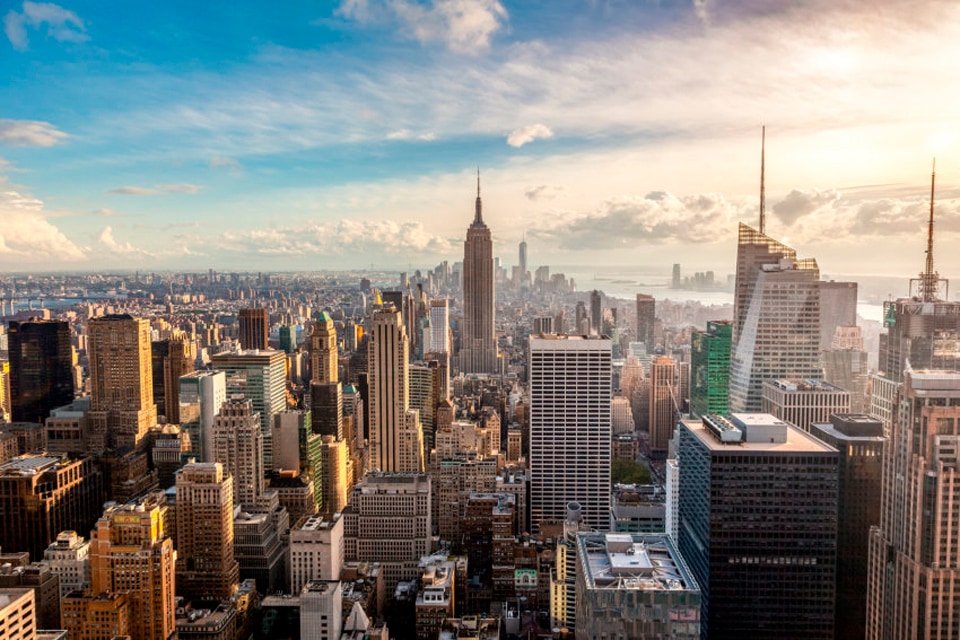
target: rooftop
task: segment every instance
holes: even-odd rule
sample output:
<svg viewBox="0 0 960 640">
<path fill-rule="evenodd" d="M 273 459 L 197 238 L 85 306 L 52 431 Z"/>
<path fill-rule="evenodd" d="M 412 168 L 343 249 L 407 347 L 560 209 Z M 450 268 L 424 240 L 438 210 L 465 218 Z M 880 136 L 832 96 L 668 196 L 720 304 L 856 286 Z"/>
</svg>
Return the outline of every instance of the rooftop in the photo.
<svg viewBox="0 0 960 640">
<path fill-rule="evenodd" d="M 661 591 L 698 590 L 696 582 L 684 563 L 672 541 L 667 534 L 593 533 L 577 533 L 578 555 L 588 589 L 654 590 Z"/>
<path fill-rule="evenodd" d="M 780 442 L 767 442 L 749 441 L 745 438 L 726 441 L 722 441 L 707 428 L 704 421 L 685 419 L 681 423 L 709 449 L 733 453 L 748 453 L 767 452 L 777 454 L 802 453 L 836 453 L 835 449 L 811 435 L 792 425 L 783 422 L 786 437 Z M 737 418 L 745 418 L 757 422 L 758 426 L 771 419 L 777 420 L 768 414 L 737 414 Z M 740 430 L 737 426 L 727 419 L 726 423 L 731 429 Z"/>
<path fill-rule="evenodd" d="M 768 380 L 764 384 L 770 385 L 784 391 L 802 392 L 807 391 L 842 393 L 848 393 L 847 391 L 837 386 L 823 380 L 815 379 L 785 379 Z"/>
</svg>

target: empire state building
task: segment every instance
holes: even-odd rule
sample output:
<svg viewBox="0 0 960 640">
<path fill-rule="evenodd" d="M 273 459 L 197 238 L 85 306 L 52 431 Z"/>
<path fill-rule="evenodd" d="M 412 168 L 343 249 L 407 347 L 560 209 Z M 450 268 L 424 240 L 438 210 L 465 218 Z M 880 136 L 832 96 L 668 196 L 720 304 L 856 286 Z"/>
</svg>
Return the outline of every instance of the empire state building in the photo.
<svg viewBox="0 0 960 640">
<path fill-rule="evenodd" d="M 497 346 L 494 324 L 495 312 L 493 251 L 491 233 L 482 218 L 482 206 L 480 194 L 480 183 L 478 174 L 475 217 L 467 232 L 464 248 L 463 275 L 463 315 L 459 361 L 460 371 L 464 373 L 497 373 Z"/>
</svg>

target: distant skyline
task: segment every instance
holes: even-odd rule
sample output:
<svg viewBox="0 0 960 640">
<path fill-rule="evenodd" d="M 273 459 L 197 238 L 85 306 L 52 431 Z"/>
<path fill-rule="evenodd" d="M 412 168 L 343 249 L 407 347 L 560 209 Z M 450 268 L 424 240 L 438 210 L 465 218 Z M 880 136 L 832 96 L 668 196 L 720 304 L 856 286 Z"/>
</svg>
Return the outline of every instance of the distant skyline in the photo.
<svg viewBox="0 0 960 640">
<path fill-rule="evenodd" d="M 724 276 L 733 271 L 737 220 L 757 225 L 761 126 L 767 124 L 767 233 L 820 263 L 822 273 L 914 275 L 923 268 L 931 159 L 938 158 L 936 267 L 943 276 L 960 275 L 960 253 L 952 250 L 960 233 L 960 74 L 960 4 L 810 0 L 798 6 L 773 0 L 616 1 L 348 0 L 337 3 L 184 2 L 130 3 L 84 1 L 12 2 L 4 8 L 0 85 L 0 269 L 5 271 L 115 269 L 251 270 L 414 269 L 462 259 L 464 231 L 473 218 L 474 172 L 481 168 L 485 219 L 504 265 L 517 263 L 517 245 L 526 231 L 530 265 L 684 265 L 685 274 L 709 268 Z"/>
</svg>

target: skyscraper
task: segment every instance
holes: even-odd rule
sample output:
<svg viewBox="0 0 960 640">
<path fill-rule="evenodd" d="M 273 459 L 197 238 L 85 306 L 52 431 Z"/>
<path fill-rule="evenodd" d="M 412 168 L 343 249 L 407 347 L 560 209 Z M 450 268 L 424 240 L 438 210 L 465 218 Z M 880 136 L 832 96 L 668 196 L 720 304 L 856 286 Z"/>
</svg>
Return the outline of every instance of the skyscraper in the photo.
<svg viewBox="0 0 960 640">
<path fill-rule="evenodd" d="M 714 415 L 704 416 L 701 421 L 685 420 L 680 423 L 678 451 L 679 481 L 679 549 L 699 584 L 703 599 L 700 637 L 721 640 L 800 638 L 834 639 L 834 607 L 837 558 L 838 451 L 814 437 L 767 414 L 732 414 L 730 420 Z"/>
<path fill-rule="evenodd" d="M 591 332 L 597 335 L 601 335 L 603 333 L 602 328 L 602 299 L 600 291 L 595 289 L 590 293 L 590 316 Z"/>
<path fill-rule="evenodd" d="M 313 324 L 313 331 L 310 337 L 311 382 L 324 383 L 337 382 L 339 378 L 338 367 L 337 333 L 333 320 L 328 313 L 322 312 Z"/>
<path fill-rule="evenodd" d="M 524 286 L 529 279 L 529 276 L 527 260 L 527 244 L 524 237 L 519 245 L 518 268 L 519 282 L 515 283 L 519 286 Z"/>
<path fill-rule="evenodd" d="M 10 385 L 11 417 L 13 422 L 44 422 L 54 408 L 71 403 L 74 395 L 70 333 L 68 322 L 35 320 L 25 322 L 10 321 L 8 333 L 8 344 L 10 367 Z"/>
<path fill-rule="evenodd" d="M 183 376 L 179 380 L 179 409 L 181 425 L 190 435 L 192 451 L 200 462 L 212 462 L 214 458 L 213 429 L 215 419 L 227 398 L 226 375 L 223 371 L 196 371 Z"/>
<path fill-rule="evenodd" d="M 263 436 L 261 429 L 261 415 L 253 411 L 252 401 L 244 399 L 231 399 L 223 405 L 214 422 L 213 435 L 214 454 L 213 461 L 220 463 L 224 469 L 233 479 L 233 496 L 235 505 L 257 505 L 264 492 Z"/>
<path fill-rule="evenodd" d="M 957 532 L 960 528 L 960 477 L 957 445 L 960 434 L 960 372 L 907 369 L 897 392 L 897 410 L 893 417 L 889 439 L 883 453 L 883 485 L 879 526 L 870 529 L 866 623 L 868 640 L 891 640 L 911 638 L 960 638 L 960 617 L 955 613 L 960 607 L 960 551 L 957 544 Z"/>
<path fill-rule="evenodd" d="M 697 417 L 711 413 L 725 415 L 728 409 L 729 381 L 732 324 L 728 321 L 713 321 L 707 323 L 705 331 L 693 331 L 691 337 L 691 378 L 690 409 L 691 415 Z"/>
<path fill-rule="evenodd" d="M 680 410 L 681 397 L 677 364 L 671 357 L 658 356 L 653 359 L 650 369 L 649 402 L 649 428 L 651 455 L 660 458 L 666 458 L 669 442 L 673 436 Z"/>
<path fill-rule="evenodd" d="M 610 339 L 581 336 L 538 336 L 529 339 L 531 516 L 536 526 L 544 519 L 563 520 L 568 502 L 575 501 L 581 505 L 584 523 L 601 531 L 608 526 L 610 502 L 611 382 L 612 345 Z"/>
<path fill-rule="evenodd" d="M 239 581 L 239 566 L 234 555 L 234 528 L 233 478 L 225 472 L 221 463 L 192 463 L 186 465 L 176 473 L 176 546 L 178 553 L 176 573 L 177 593 L 191 600 L 226 600 L 235 592 Z"/>
<path fill-rule="evenodd" d="M 91 319 L 88 325 L 88 353 L 89 357 L 91 401 L 87 417 L 89 430 L 88 449 L 93 453 L 99 453 L 109 447 L 136 449 L 149 429 L 157 424 L 157 412 L 153 397 L 150 330 L 149 321 L 123 314 Z"/>
<path fill-rule="evenodd" d="M 239 310 L 239 338 L 242 348 L 248 350 L 266 350 L 268 346 L 269 322 L 267 308 L 245 308 Z"/>
<path fill-rule="evenodd" d="M 369 438 L 371 454 L 371 468 L 383 471 L 418 471 L 405 466 L 411 460 L 417 459 L 416 453 L 408 450 L 418 439 L 404 434 L 409 429 L 420 429 L 419 418 L 414 421 L 407 415 L 410 407 L 408 361 L 409 345 L 400 312 L 390 305 L 374 313 L 370 339 L 368 347 L 369 421 Z M 421 451 L 418 459 L 424 458 Z M 422 431 L 419 440 L 422 444 Z"/>
<path fill-rule="evenodd" d="M 818 380 L 799 380 L 777 379 L 763 382 L 763 411 L 809 432 L 812 422 L 825 423 L 829 421 L 831 415 L 837 413 L 850 413 L 850 393 L 824 381 Z"/>
<path fill-rule="evenodd" d="M 479 177 L 478 173 L 477 193 L 474 221 L 468 229 L 464 247 L 463 280 L 463 314 L 459 361 L 459 371 L 466 373 L 496 373 L 498 367 L 497 346 L 495 330 L 495 310 L 493 248 L 490 230 L 483 221 Z"/>
<path fill-rule="evenodd" d="M 448 299 L 436 299 L 430 301 L 429 310 L 429 320 L 430 324 L 429 343 L 425 342 L 423 346 L 424 353 L 449 353 L 450 349 L 450 336 L 449 338 L 450 327 Z"/>
<path fill-rule="evenodd" d="M 637 337 L 637 341 L 645 344 L 648 353 L 653 353 L 655 346 L 655 299 L 651 296 L 646 294 L 638 293 L 636 297 Z"/>
<path fill-rule="evenodd" d="M 142 501 L 108 508 L 98 521 L 92 533 L 90 545 L 91 591 L 93 595 L 108 592 L 117 592 L 128 595 L 130 608 L 130 636 L 132 640 L 167 640 L 176 636 L 175 617 L 175 565 L 177 554 L 165 529 L 167 507 L 151 497 Z"/>
<path fill-rule="evenodd" d="M 738 412 L 759 412 L 762 406 L 762 385 L 764 381 L 777 378 L 818 379 L 822 377 L 820 362 L 820 296 L 819 270 L 814 259 L 797 260 L 795 251 L 741 223 L 739 227 L 739 237 L 734 307 L 733 347 L 731 361 L 729 409 Z"/>
<path fill-rule="evenodd" d="M 192 343 L 183 336 L 151 343 L 154 399 L 158 414 L 166 417 L 167 424 L 180 424 L 179 407 L 179 378 L 195 370 L 195 350 Z"/>
</svg>

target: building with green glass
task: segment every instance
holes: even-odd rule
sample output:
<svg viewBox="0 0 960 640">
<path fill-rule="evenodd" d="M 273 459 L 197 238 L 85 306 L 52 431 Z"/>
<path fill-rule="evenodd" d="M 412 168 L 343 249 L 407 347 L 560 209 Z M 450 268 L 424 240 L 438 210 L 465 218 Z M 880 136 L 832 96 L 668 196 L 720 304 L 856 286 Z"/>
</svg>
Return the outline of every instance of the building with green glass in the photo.
<svg viewBox="0 0 960 640">
<path fill-rule="evenodd" d="M 712 321 L 707 323 L 706 331 L 694 331 L 691 338 L 691 374 L 690 407 L 691 415 L 697 417 L 709 414 L 717 414 L 724 415 L 728 413 L 729 378 L 732 338 L 732 323 L 728 321 Z"/>
</svg>

